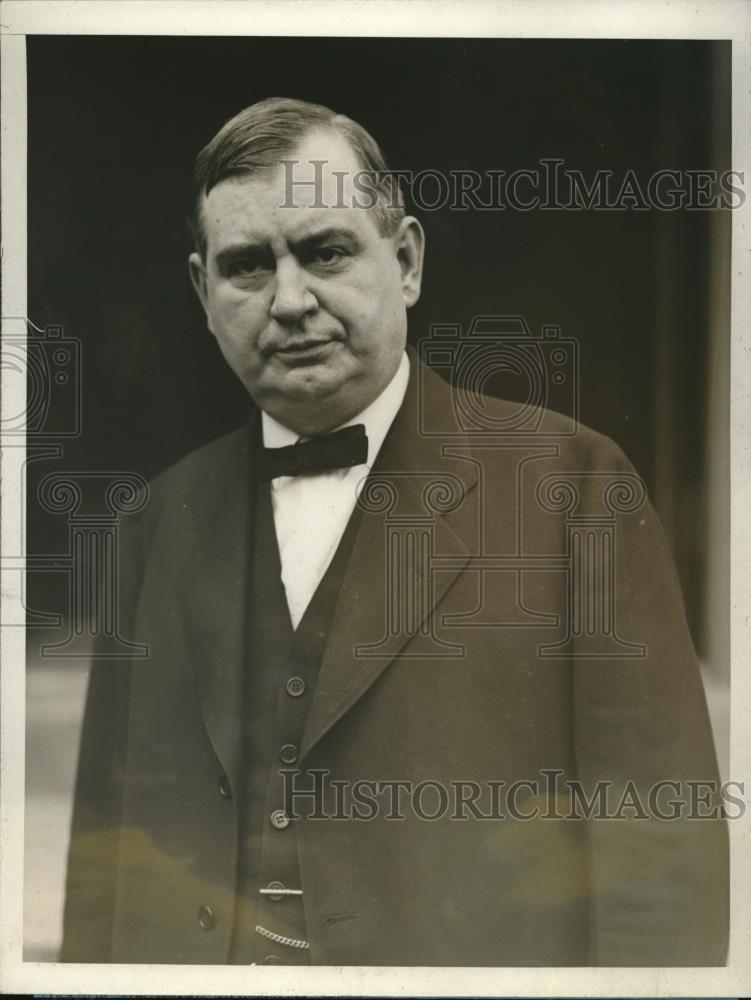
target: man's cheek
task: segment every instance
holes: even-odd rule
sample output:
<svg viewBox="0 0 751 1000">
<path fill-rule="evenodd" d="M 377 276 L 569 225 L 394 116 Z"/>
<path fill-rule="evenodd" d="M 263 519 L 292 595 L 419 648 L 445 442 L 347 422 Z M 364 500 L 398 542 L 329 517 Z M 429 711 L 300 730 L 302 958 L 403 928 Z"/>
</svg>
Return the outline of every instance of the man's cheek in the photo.
<svg viewBox="0 0 751 1000">
<path fill-rule="evenodd" d="M 259 335 L 265 324 L 265 319 L 256 306 L 245 299 L 233 299 L 219 302 L 214 312 L 218 328 L 222 331 L 226 339 L 244 345 L 248 347 L 257 343 Z"/>
</svg>

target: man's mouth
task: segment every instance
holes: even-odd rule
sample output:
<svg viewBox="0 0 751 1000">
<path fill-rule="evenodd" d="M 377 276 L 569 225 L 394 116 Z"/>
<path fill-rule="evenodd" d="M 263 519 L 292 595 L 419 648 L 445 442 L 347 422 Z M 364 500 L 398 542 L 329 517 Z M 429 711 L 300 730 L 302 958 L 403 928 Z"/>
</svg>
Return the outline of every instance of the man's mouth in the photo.
<svg viewBox="0 0 751 1000">
<path fill-rule="evenodd" d="M 309 339 L 302 341 L 289 343 L 274 350 L 274 354 L 287 365 L 300 365 L 316 363 L 324 358 L 337 342 L 331 339 Z"/>
</svg>

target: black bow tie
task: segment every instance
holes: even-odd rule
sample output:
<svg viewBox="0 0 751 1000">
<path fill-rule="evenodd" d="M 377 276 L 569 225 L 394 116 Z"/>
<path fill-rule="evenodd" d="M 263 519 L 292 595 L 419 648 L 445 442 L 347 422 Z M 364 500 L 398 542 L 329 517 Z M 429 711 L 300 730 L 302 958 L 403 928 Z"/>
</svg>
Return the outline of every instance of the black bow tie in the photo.
<svg viewBox="0 0 751 1000">
<path fill-rule="evenodd" d="M 330 434 L 317 436 L 285 447 L 261 449 L 259 473 L 262 480 L 268 481 L 281 476 L 293 476 L 356 466 L 366 462 L 368 455 L 368 440 L 363 423 L 346 427 Z"/>
</svg>

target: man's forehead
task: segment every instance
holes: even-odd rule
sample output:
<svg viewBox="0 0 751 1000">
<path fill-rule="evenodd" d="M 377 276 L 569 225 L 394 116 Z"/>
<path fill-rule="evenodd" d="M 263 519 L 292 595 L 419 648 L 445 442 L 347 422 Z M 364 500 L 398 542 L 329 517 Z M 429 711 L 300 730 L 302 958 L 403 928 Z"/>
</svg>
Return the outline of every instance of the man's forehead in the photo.
<svg viewBox="0 0 751 1000">
<path fill-rule="evenodd" d="M 360 215 L 364 214 L 359 210 L 340 211 L 332 209 L 300 209 L 285 219 L 285 224 L 280 225 L 270 220 L 251 216 L 247 220 L 235 215 L 226 225 L 220 224 L 209 234 L 212 252 L 217 253 L 228 247 L 252 246 L 263 247 L 273 246 L 281 241 L 291 246 L 321 238 L 351 238 L 357 240 L 362 234 L 362 224 L 358 225 L 352 217 L 355 211 Z"/>
<path fill-rule="evenodd" d="M 347 183 L 338 188 L 327 182 L 325 174 L 322 183 L 312 186 L 288 188 L 275 170 L 273 175 L 268 171 L 263 174 L 244 175 L 223 179 L 203 199 L 204 226 L 212 249 L 219 250 L 225 245 L 239 242 L 264 243 L 280 237 L 290 242 L 298 242 L 329 229 L 351 231 L 353 235 L 371 234 L 378 228 L 372 207 L 364 207 L 368 199 Z M 312 175 L 307 179 L 302 172 L 294 175 L 294 180 L 317 179 Z M 329 180 L 335 180 L 329 171 Z"/>
<path fill-rule="evenodd" d="M 320 200 L 324 188 L 328 197 L 326 203 L 335 203 L 337 192 L 344 190 L 352 194 L 355 177 L 364 170 L 353 149 L 344 137 L 330 130 L 322 131 L 318 130 L 310 133 L 288 152 L 279 154 L 270 165 L 247 173 L 224 179 L 221 184 L 235 181 L 251 195 L 262 196 L 267 192 L 271 194 L 278 192 L 282 195 L 280 202 L 288 202 L 293 195 L 295 204 L 311 205 Z"/>
<path fill-rule="evenodd" d="M 351 145 L 340 133 L 330 130 L 312 130 L 287 154 L 279 158 L 280 163 L 275 172 L 277 177 L 286 180 L 289 175 L 289 161 L 297 161 L 294 166 L 294 177 L 306 181 L 312 181 L 318 174 L 326 184 L 341 184 L 336 178 L 336 174 L 344 175 L 346 181 L 351 183 L 352 177 L 363 168 Z"/>
</svg>

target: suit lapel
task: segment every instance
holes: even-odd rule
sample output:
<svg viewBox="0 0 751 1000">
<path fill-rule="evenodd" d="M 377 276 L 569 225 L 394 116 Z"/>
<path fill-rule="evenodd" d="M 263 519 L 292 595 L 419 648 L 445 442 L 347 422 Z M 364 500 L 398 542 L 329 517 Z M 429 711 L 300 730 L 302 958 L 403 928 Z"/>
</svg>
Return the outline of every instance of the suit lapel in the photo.
<svg viewBox="0 0 751 1000">
<path fill-rule="evenodd" d="M 397 496 L 396 506 L 385 511 L 363 512 L 323 656 L 314 697 L 306 721 L 300 749 L 301 759 L 368 689 L 396 656 L 424 655 L 430 643 L 430 621 L 434 611 L 462 571 L 470 555 L 478 517 L 467 500 L 477 481 L 473 465 L 447 458 L 442 452 L 442 442 L 419 434 L 420 406 L 444 410 L 440 423 L 445 425 L 445 407 L 451 406 L 450 389 L 438 376 L 423 367 L 418 393 L 418 360 L 412 354 L 410 380 L 403 406 L 395 420 L 368 481 L 375 499 L 380 496 L 378 483 L 390 484 Z M 418 556 L 405 574 L 418 589 L 423 603 L 413 622 L 422 628 L 388 630 L 388 601 L 394 597 L 394 559 L 387 554 L 387 518 L 398 514 L 418 529 L 433 517 L 440 554 L 454 557 L 453 569 L 430 576 Z M 455 509 L 432 514 L 425 504 L 425 488 L 444 479 L 458 487 L 459 502 Z M 435 655 L 437 648 L 434 644 L 427 655 Z M 444 655 L 453 655 L 447 647 Z"/>
<path fill-rule="evenodd" d="M 192 512 L 194 533 L 184 541 L 192 546 L 191 571 L 184 582 L 187 630 L 194 661 L 204 722 L 210 740 L 237 798 L 240 793 L 243 740 L 242 722 L 249 578 L 248 574 L 254 492 L 251 486 L 251 461 L 253 442 L 261 424 L 255 410 L 248 426 L 236 434 L 218 464 L 208 472 L 205 487 Z"/>
</svg>

